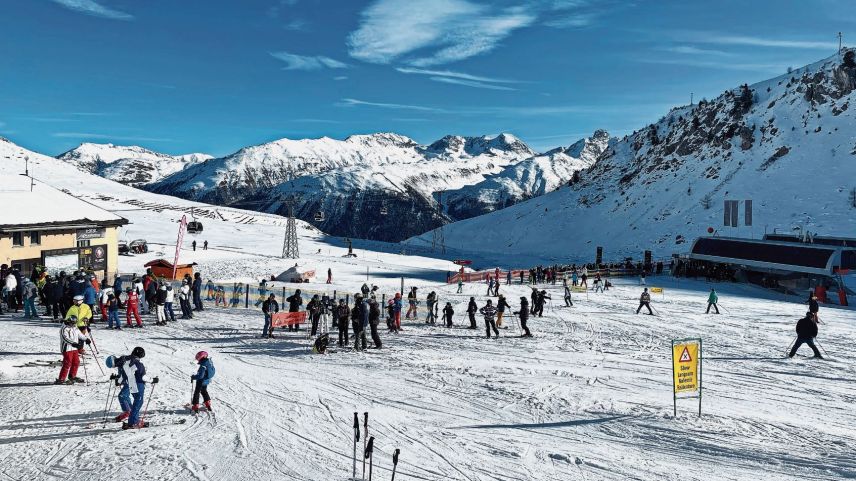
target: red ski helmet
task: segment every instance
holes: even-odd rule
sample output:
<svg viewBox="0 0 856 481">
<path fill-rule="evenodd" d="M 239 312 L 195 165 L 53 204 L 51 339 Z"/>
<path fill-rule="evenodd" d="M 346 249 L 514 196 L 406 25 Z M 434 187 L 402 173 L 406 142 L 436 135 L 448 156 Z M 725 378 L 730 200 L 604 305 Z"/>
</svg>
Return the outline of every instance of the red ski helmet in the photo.
<svg viewBox="0 0 856 481">
<path fill-rule="evenodd" d="M 195 356 L 196 361 L 199 361 L 208 357 L 208 353 L 205 351 L 199 351 Z"/>
</svg>

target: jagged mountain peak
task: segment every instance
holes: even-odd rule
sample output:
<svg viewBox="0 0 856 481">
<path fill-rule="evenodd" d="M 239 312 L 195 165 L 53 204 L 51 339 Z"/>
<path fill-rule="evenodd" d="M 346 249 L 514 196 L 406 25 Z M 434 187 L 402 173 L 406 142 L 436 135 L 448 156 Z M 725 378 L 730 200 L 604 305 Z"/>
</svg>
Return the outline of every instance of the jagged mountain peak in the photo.
<svg viewBox="0 0 856 481">
<path fill-rule="evenodd" d="M 419 145 L 414 140 L 406 136 L 400 134 L 389 132 L 377 132 L 379 133 L 351 135 L 346 138 L 344 142 L 354 143 L 370 147 L 378 146 L 389 147 L 395 147 L 410 148 Z"/>
<path fill-rule="evenodd" d="M 424 151 L 439 155 L 464 155 L 474 156 L 486 154 L 498 155 L 511 154 L 524 157 L 536 154 L 529 146 L 513 135 L 507 133 L 503 133 L 498 135 L 469 137 L 457 135 L 447 135 L 425 147 Z"/>
</svg>

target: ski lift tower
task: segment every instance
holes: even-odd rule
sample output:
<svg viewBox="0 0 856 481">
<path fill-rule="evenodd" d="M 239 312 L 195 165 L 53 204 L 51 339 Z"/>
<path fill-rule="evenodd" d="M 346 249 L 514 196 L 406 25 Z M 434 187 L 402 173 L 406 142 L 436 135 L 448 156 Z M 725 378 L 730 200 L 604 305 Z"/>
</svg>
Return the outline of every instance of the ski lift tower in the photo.
<svg viewBox="0 0 856 481">
<path fill-rule="evenodd" d="M 432 251 L 436 252 L 437 248 L 439 247 L 442 254 L 446 253 L 445 239 L 444 234 L 444 224 L 442 224 L 443 209 L 442 200 L 442 191 L 437 192 L 438 215 L 441 220 L 441 225 L 432 231 Z"/>
<path fill-rule="evenodd" d="M 282 255 L 283 258 L 295 259 L 299 259 L 299 253 L 298 242 L 296 232 L 296 222 L 294 216 L 293 199 L 285 200 L 283 199 L 287 209 L 287 220 Z"/>
</svg>

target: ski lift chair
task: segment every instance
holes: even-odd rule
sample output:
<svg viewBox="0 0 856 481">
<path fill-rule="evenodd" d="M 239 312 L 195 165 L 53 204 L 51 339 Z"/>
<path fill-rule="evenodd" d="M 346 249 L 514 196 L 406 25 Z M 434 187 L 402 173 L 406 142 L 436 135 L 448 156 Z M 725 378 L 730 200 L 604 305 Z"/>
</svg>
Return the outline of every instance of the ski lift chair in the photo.
<svg viewBox="0 0 856 481">
<path fill-rule="evenodd" d="M 202 223 L 194 220 L 195 221 L 188 222 L 187 227 L 187 232 L 194 235 L 202 232 L 203 231 L 203 227 Z"/>
<path fill-rule="evenodd" d="M 315 222 L 322 222 L 325 220 L 325 216 L 323 211 L 319 211 L 315 213 L 314 218 Z"/>
<path fill-rule="evenodd" d="M 380 214 L 385 216 L 386 215 L 388 214 L 388 210 L 386 206 L 382 206 L 380 209 Z"/>
</svg>

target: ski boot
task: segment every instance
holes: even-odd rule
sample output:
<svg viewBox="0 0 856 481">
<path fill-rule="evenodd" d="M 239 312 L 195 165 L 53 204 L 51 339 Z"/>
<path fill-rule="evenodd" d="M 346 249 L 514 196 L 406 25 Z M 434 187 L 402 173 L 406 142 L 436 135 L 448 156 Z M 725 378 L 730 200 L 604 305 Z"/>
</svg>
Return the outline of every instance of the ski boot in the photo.
<svg viewBox="0 0 856 481">
<path fill-rule="evenodd" d="M 77 377 L 73 377 L 68 380 L 72 383 L 85 383 L 85 380 L 81 378 Z"/>
<path fill-rule="evenodd" d="M 123 422 L 128 418 L 130 413 L 128 412 L 124 412 L 114 418 L 114 422 Z"/>
<path fill-rule="evenodd" d="M 123 422 L 122 426 L 122 430 L 134 429 L 138 429 L 150 427 L 148 422 L 140 422 L 135 425 L 130 425 L 126 422 Z"/>
<path fill-rule="evenodd" d="M 190 408 L 191 408 L 191 412 L 195 415 L 198 414 L 199 410 L 199 405 L 197 404 L 192 404 Z"/>
<path fill-rule="evenodd" d="M 205 407 L 208 412 L 213 413 L 213 411 L 211 407 L 211 402 L 210 400 L 208 401 L 204 401 L 204 403 Z"/>
<path fill-rule="evenodd" d="M 62 385 L 66 384 L 66 380 L 56 379 L 53 384 L 56 385 Z"/>
</svg>

